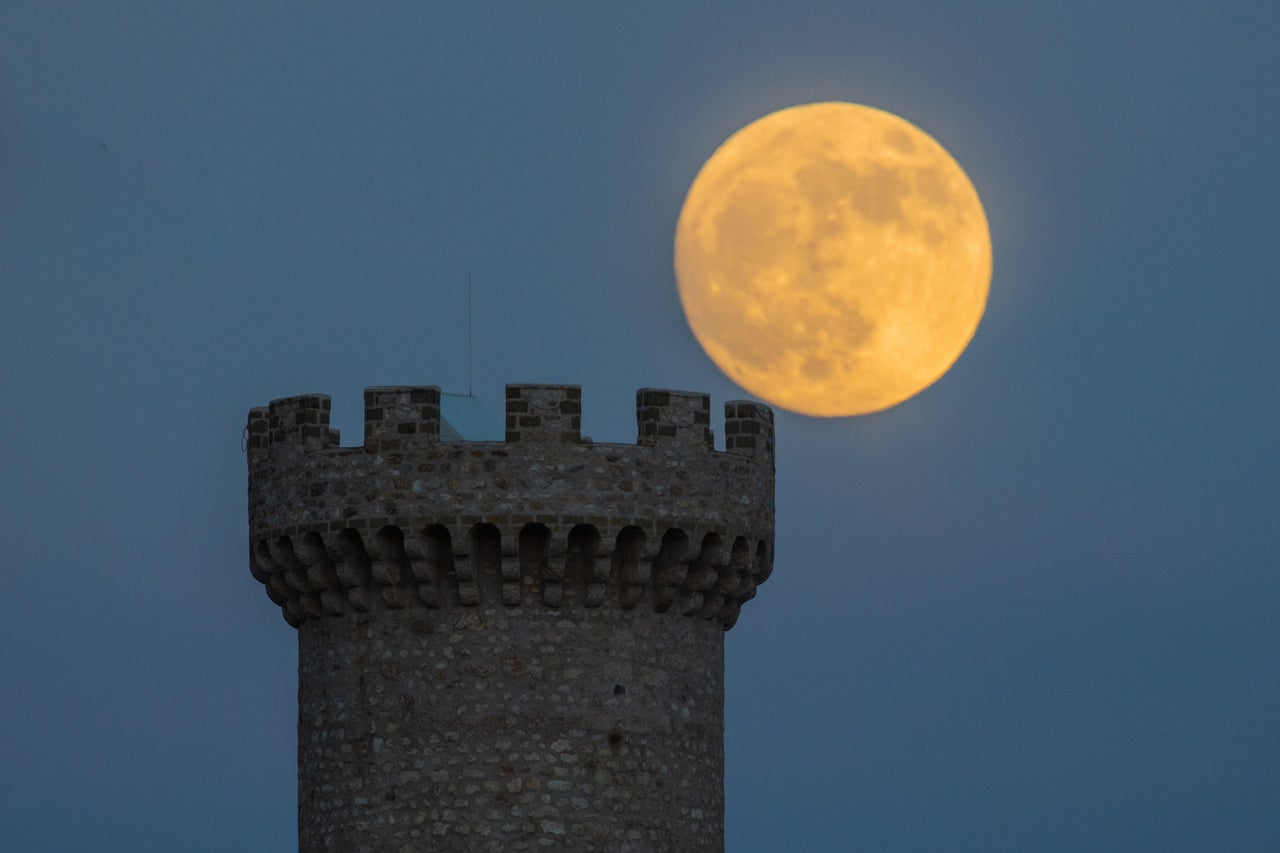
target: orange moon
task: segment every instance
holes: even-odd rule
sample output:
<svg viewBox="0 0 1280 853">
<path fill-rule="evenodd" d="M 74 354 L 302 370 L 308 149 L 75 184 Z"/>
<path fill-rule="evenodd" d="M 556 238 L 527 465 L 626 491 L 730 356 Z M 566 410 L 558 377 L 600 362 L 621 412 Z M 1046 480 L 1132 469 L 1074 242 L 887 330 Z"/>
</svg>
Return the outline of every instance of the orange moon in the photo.
<svg viewBox="0 0 1280 853">
<path fill-rule="evenodd" d="M 679 217 L 675 242 L 675 272 L 684 311 L 697 340 L 717 366 L 748 392 L 782 408 L 808 415 L 830 417 L 864 414 L 889 408 L 919 393 L 944 375 L 970 342 L 985 308 L 993 264 L 988 224 L 976 190 L 960 166 L 932 137 L 905 120 L 876 108 L 830 101 L 799 106 L 769 114 L 736 132 L 711 156 L 692 183 Z"/>
</svg>

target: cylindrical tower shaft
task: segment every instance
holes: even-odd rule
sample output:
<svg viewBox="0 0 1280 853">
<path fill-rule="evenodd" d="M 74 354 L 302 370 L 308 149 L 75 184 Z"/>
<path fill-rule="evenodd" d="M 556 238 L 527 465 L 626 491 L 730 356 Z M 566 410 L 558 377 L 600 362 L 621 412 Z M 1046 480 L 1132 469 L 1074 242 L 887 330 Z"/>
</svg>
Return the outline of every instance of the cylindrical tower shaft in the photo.
<svg viewBox="0 0 1280 853">
<path fill-rule="evenodd" d="M 723 630 L 719 624 L 668 613 L 479 608 L 454 611 L 407 610 L 370 617 L 362 614 L 309 622 L 299 629 L 299 846 L 305 850 L 520 850 L 551 842 L 552 849 L 713 851 L 723 849 L 722 724 Z"/>
</svg>

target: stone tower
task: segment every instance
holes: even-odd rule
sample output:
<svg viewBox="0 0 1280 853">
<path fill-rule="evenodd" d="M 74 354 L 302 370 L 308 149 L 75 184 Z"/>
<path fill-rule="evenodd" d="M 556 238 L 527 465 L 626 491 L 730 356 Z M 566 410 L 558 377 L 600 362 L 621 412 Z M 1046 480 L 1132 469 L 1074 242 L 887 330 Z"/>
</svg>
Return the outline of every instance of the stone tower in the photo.
<svg viewBox="0 0 1280 853">
<path fill-rule="evenodd" d="M 750 401 L 725 405 L 726 453 L 713 450 L 708 396 L 645 388 L 637 393 L 638 444 L 595 444 L 580 436 L 581 392 L 576 385 L 509 385 L 506 394 L 506 442 L 440 442 L 440 390 L 434 386 L 366 389 L 364 445 L 340 448 L 326 395 L 283 398 L 248 414 L 250 570 L 298 633 L 298 839 L 302 851 L 502 850 L 723 851 L 723 635 L 772 569 L 774 453 L 772 410 Z"/>
</svg>

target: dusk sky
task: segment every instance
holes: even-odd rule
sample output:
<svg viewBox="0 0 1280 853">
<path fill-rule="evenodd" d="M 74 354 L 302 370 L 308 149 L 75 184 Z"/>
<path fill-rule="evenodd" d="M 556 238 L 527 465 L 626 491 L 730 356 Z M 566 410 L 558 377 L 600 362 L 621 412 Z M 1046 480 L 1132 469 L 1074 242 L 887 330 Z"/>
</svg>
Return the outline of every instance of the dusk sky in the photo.
<svg viewBox="0 0 1280 853">
<path fill-rule="evenodd" d="M 581 384 L 584 433 L 599 441 L 634 442 L 634 392 L 643 385 L 710 392 L 714 408 L 743 395 L 703 354 L 683 318 L 672 271 L 673 232 L 684 194 L 706 158 L 736 129 L 781 107 L 832 99 L 867 104 L 901 115 L 938 139 L 970 175 L 990 220 L 995 268 L 984 322 L 953 370 L 919 396 L 878 415 L 825 420 L 778 412 L 776 569 L 726 638 L 726 839 L 728 851 L 1272 851 L 1280 849 L 1280 56 L 1280 3 L 1260 2 L 328 3 L 0 2 L 0 507 L 5 545 L 0 596 L 0 849 L 11 852 L 296 850 L 296 634 L 249 573 L 242 431 L 248 409 L 283 395 L 329 393 L 346 445 L 360 441 L 364 386 L 422 383 L 467 392 L 467 274 L 474 285 L 474 394 L 499 414 L 508 381 Z"/>
</svg>

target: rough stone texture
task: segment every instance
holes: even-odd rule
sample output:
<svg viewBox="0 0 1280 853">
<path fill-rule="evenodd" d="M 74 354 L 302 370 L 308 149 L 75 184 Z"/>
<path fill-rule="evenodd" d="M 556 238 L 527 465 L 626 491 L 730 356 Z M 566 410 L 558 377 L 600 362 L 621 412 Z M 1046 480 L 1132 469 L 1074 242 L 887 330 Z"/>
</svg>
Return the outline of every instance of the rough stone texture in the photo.
<svg viewBox="0 0 1280 853">
<path fill-rule="evenodd" d="M 723 846 L 722 714 L 723 635 L 770 572 L 773 559 L 773 423 L 769 408 L 742 400 L 726 404 L 726 453 L 713 451 L 707 395 L 646 388 L 637 393 L 638 445 L 591 444 L 580 437 L 581 395 L 577 386 L 508 385 L 506 442 L 440 443 L 439 389 L 431 386 L 367 389 L 364 446 L 340 448 L 324 395 L 287 398 L 249 412 L 250 569 L 299 632 L 299 824 L 301 850 L 492 850 L 546 848 L 584 850 L 721 850 Z"/>
<path fill-rule="evenodd" d="M 722 850 L 722 782 L 723 630 L 712 622 L 647 610 L 558 612 L 549 608 L 462 608 L 454 610 L 413 610 L 308 621 L 299 630 L 299 801 L 308 818 L 300 828 L 302 849 L 367 850 L 427 849 L 524 850 L 550 845 L 559 850 Z"/>
</svg>

